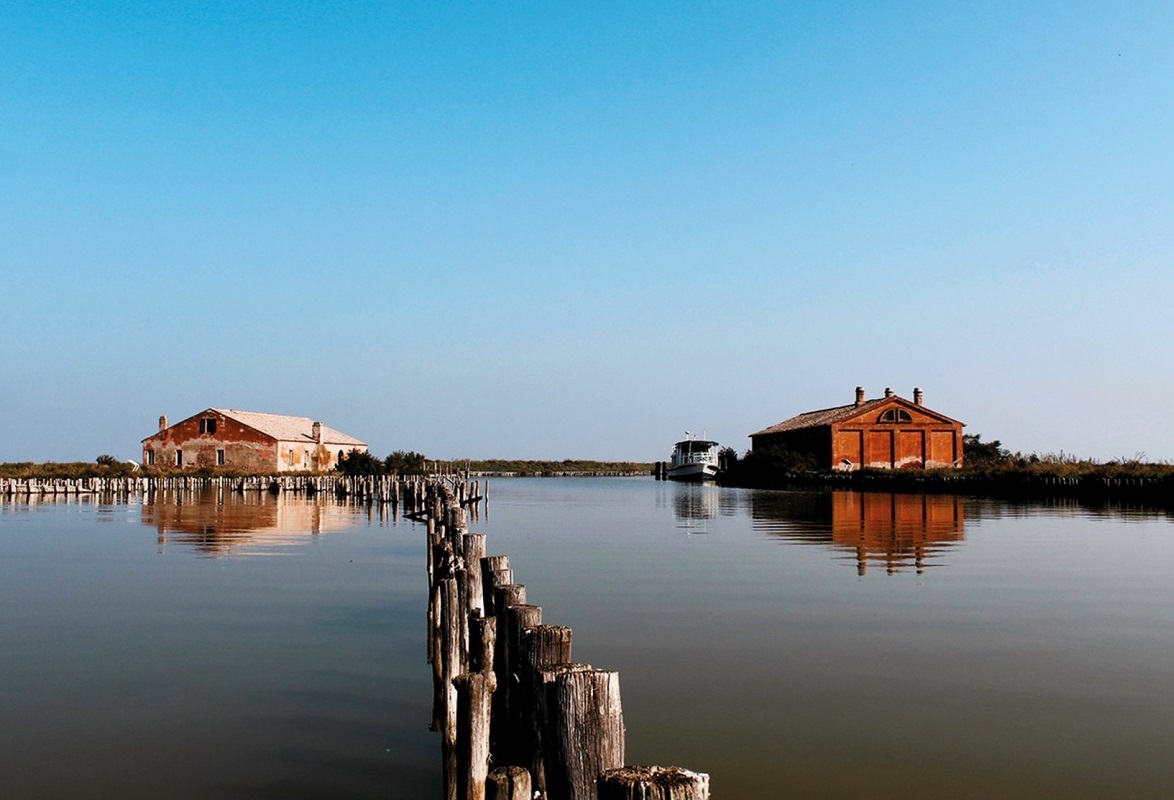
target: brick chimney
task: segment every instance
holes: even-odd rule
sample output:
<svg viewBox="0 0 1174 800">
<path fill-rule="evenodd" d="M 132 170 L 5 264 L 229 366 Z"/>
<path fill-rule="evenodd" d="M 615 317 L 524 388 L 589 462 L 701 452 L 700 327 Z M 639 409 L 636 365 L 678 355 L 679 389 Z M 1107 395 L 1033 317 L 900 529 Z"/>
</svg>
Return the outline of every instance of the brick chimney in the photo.
<svg viewBox="0 0 1174 800">
<path fill-rule="evenodd" d="M 317 443 L 321 443 L 322 436 L 321 435 L 321 422 L 315 421 L 312 426 L 312 434 L 313 440 Z"/>
<path fill-rule="evenodd" d="M 894 391 L 889 387 L 885 387 L 884 394 L 885 398 L 890 398 L 894 396 Z"/>
<path fill-rule="evenodd" d="M 923 394 L 922 389 L 918 388 L 913 388 L 913 401 L 915 405 L 919 406 L 923 405 Z"/>
<path fill-rule="evenodd" d="M 863 386 L 857 386 L 855 390 L 855 401 L 854 406 L 859 407 L 865 403 L 865 391 Z"/>
<path fill-rule="evenodd" d="M 159 430 L 161 431 L 165 430 L 168 426 L 168 419 L 166 415 L 161 415 L 159 418 Z"/>
</svg>

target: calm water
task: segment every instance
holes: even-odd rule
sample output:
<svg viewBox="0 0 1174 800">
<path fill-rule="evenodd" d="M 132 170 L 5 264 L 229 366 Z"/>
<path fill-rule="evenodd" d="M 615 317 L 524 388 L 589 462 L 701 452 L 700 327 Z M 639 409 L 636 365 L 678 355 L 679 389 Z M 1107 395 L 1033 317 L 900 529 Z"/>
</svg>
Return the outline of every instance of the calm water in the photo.
<svg viewBox="0 0 1174 800">
<path fill-rule="evenodd" d="M 521 479 L 492 481 L 490 504 L 471 528 L 489 534 L 489 552 L 506 554 L 548 623 L 573 626 L 575 659 L 620 672 L 630 763 L 674 764 L 709 772 L 719 798 L 1167 798 L 1174 790 L 1174 584 L 1174 523 L 1161 516 L 1092 515 L 1074 510 L 1031 510 L 951 497 L 755 492 L 658 483 L 648 479 Z M 430 675 L 424 659 L 425 583 L 421 526 L 342 506 L 267 496 L 246 501 L 214 496 L 112 506 L 77 503 L 0 505 L 0 787 L 4 797 L 235 798 L 429 798 L 439 796 L 439 740 L 430 731 Z"/>
</svg>

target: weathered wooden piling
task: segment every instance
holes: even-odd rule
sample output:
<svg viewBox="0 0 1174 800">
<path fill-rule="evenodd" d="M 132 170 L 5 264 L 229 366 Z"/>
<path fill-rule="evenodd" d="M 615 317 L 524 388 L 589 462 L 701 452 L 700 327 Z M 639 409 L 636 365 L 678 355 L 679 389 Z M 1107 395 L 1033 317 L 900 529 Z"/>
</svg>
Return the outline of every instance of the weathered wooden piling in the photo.
<svg viewBox="0 0 1174 800">
<path fill-rule="evenodd" d="M 516 673 L 519 677 L 521 702 L 525 704 L 525 711 L 529 716 L 527 728 L 520 735 L 523 752 L 520 760 L 527 762 L 535 789 L 545 795 L 545 770 L 543 764 L 543 754 L 548 734 L 544 722 L 544 713 L 542 696 L 544 685 L 542 678 L 543 671 L 571 663 L 572 629 L 566 626 L 539 625 L 523 629 L 519 643 Z"/>
<path fill-rule="evenodd" d="M 463 539 L 464 546 L 463 553 L 465 563 L 468 570 L 467 582 L 468 586 L 467 596 L 469 613 L 480 616 L 485 616 L 485 605 L 483 583 L 482 560 L 485 556 L 486 550 L 486 536 L 482 534 L 466 533 Z"/>
<path fill-rule="evenodd" d="M 336 474 L 289 474 L 234 476 L 227 475 L 151 474 L 145 470 L 129 475 L 110 477 L 52 478 L 0 478 L 0 498 L 41 500 L 61 498 L 92 498 L 101 502 L 127 501 L 134 496 L 148 498 L 160 492 L 194 492 L 212 489 L 240 494 L 254 493 L 319 495 L 329 494 L 371 506 L 391 506 L 397 516 L 401 503 L 406 503 L 406 516 L 417 516 L 423 513 L 425 500 L 431 484 L 420 476 L 352 476 Z M 463 478 L 456 483 L 461 499 L 458 508 L 474 508 L 485 499 L 482 494 L 489 486 Z"/>
<path fill-rule="evenodd" d="M 603 772 L 598 781 L 597 800 L 709 800 L 709 775 L 673 767 L 643 766 L 627 766 Z"/>
<path fill-rule="evenodd" d="M 548 690 L 547 705 L 550 738 L 547 744 L 550 755 L 545 764 L 548 800 L 595 800 L 597 779 L 605 771 L 623 766 L 625 741 L 618 672 L 588 668 L 558 673 Z"/>
<path fill-rule="evenodd" d="M 486 800 L 532 800 L 532 785 L 528 771 L 522 767 L 512 766 L 505 766 L 493 770 L 488 776 Z"/>
<path fill-rule="evenodd" d="M 529 696 L 530 686 L 523 683 L 520 654 L 523 631 L 541 624 L 542 612 L 541 607 L 530 604 L 514 604 L 504 608 L 498 620 L 504 620 L 504 635 L 499 636 L 499 642 L 504 640 L 504 646 L 501 650 L 502 660 L 495 668 L 499 678 L 504 675 L 505 692 L 499 697 L 502 702 L 502 731 L 500 756 L 503 763 L 520 765 L 530 768 L 532 763 L 532 726 L 533 704 Z"/>
<path fill-rule="evenodd" d="M 458 598 L 457 582 L 456 578 L 442 578 L 441 583 L 441 610 L 442 628 L 440 702 L 444 783 L 446 800 L 458 800 L 457 708 L 458 702 L 455 680 L 462 672 L 460 660 L 461 647 L 459 637 L 461 628 L 457 618 L 464 614 Z"/>
<path fill-rule="evenodd" d="M 458 754 L 457 795 L 460 800 L 484 800 L 490 760 L 490 712 L 492 696 L 497 686 L 496 679 L 492 671 L 463 673 L 454 680 L 457 692 L 457 750 Z"/>
<path fill-rule="evenodd" d="M 484 614 L 489 616 L 494 614 L 494 590 L 499 585 L 513 583 L 512 574 L 509 564 L 509 557 L 505 555 L 495 555 L 491 556 L 484 556 L 481 560 L 482 585 L 483 597 L 482 605 Z"/>
<path fill-rule="evenodd" d="M 477 671 L 494 671 L 496 641 L 496 617 L 471 617 L 470 669 Z"/>
</svg>

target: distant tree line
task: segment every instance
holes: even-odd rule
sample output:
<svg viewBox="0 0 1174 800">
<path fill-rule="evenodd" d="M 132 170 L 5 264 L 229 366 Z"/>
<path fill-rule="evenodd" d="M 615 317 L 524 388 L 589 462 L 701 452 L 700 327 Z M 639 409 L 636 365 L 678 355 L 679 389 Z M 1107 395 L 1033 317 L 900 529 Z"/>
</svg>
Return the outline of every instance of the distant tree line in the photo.
<svg viewBox="0 0 1174 800">
<path fill-rule="evenodd" d="M 338 472 L 349 475 L 372 475 L 393 474 L 402 475 L 425 474 L 428 461 L 424 455 L 413 451 L 395 451 L 382 459 L 370 453 L 353 449 L 339 461 L 336 468 Z"/>
<path fill-rule="evenodd" d="M 1026 454 L 1008 451 L 998 439 L 983 441 L 981 434 L 964 435 L 964 466 L 959 470 L 943 469 L 942 474 L 977 475 L 1014 479 L 1015 475 L 1033 478 L 1099 479 L 1156 478 L 1174 481 L 1174 462 L 1148 462 L 1143 453 L 1102 462 L 1065 453 Z M 452 471 L 510 473 L 522 476 L 570 474 L 646 474 L 652 472 L 652 462 L 576 460 L 544 460 L 474 459 L 431 462 L 421 453 L 397 450 L 383 458 L 356 449 L 344 455 L 336 469 L 346 475 L 423 474 L 440 466 Z M 0 462 L 0 478 L 43 479 L 129 476 L 141 472 L 151 475 L 170 474 L 199 475 L 243 475 L 251 473 L 230 467 L 141 467 L 136 463 L 103 453 L 92 462 Z M 720 452 L 725 471 L 723 482 L 733 485 L 764 487 L 783 484 L 791 476 L 814 476 L 820 474 L 811 455 L 778 447 L 758 451 L 748 450 L 741 456 L 729 446 Z"/>
<path fill-rule="evenodd" d="M 559 461 L 552 460 L 462 459 L 429 462 L 421 453 L 396 451 L 382 460 L 370 454 L 353 450 L 343 458 L 337 469 L 345 474 L 384 474 L 390 472 L 398 474 L 421 474 L 431 469 L 485 473 L 509 473 L 521 476 L 532 476 L 566 474 L 646 474 L 651 472 L 652 464 L 648 462 L 625 462 L 566 459 Z"/>
<path fill-rule="evenodd" d="M 547 460 L 480 459 L 478 460 L 457 460 L 449 463 L 474 472 L 501 473 L 510 473 L 522 476 L 534 476 L 564 474 L 650 474 L 652 469 L 652 462 L 606 461 L 579 459 Z"/>
</svg>

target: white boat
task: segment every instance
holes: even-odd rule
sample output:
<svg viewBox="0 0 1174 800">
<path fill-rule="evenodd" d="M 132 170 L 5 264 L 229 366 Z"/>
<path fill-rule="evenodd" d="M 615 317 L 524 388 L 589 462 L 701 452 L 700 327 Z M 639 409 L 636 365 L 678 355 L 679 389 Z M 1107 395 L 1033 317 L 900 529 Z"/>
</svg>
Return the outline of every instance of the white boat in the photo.
<svg viewBox="0 0 1174 800">
<path fill-rule="evenodd" d="M 719 443 L 711 440 L 690 438 L 677 442 L 674 446 L 666 475 L 668 479 L 682 481 L 702 481 L 715 479 L 720 469 L 719 456 Z"/>
</svg>

